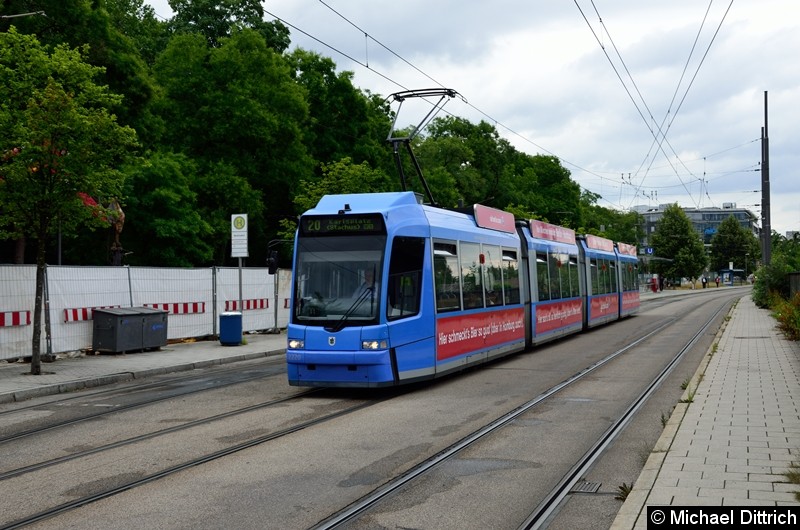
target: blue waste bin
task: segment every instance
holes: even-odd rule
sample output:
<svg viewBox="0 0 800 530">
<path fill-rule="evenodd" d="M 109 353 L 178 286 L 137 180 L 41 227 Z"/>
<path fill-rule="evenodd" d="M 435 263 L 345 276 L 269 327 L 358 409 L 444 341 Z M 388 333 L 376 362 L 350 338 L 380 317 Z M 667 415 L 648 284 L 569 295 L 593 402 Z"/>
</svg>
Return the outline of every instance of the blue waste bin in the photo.
<svg viewBox="0 0 800 530">
<path fill-rule="evenodd" d="M 220 327 L 219 340 L 222 345 L 231 346 L 239 346 L 242 342 L 242 312 L 223 312 L 220 316 Z"/>
</svg>

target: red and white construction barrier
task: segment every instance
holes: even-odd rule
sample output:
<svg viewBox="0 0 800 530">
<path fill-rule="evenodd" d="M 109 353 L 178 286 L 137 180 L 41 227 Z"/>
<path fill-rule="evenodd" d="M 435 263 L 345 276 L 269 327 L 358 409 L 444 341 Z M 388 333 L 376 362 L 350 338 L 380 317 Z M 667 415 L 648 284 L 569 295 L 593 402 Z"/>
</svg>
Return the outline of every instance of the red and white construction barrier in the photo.
<svg viewBox="0 0 800 530">
<path fill-rule="evenodd" d="M 269 309 L 269 300 L 266 298 L 261 298 L 259 299 L 254 299 L 242 300 L 242 310 L 246 310 Z M 227 300 L 225 303 L 225 311 L 239 311 L 239 300 Z"/>
<path fill-rule="evenodd" d="M 118 308 L 122 306 L 117 305 L 115 306 L 100 306 L 94 307 L 72 308 L 68 308 L 64 309 L 64 322 L 77 322 L 91 320 L 93 319 L 93 311 L 99 309 L 107 309 Z"/>
<path fill-rule="evenodd" d="M 25 326 L 31 324 L 31 311 L 11 311 L 9 312 L 0 312 L 0 327 Z"/>
<path fill-rule="evenodd" d="M 166 303 L 144 304 L 144 306 L 167 311 L 170 314 L 192 314 L 205 313 L 205 302 L 189 302 L 187 303 Z"/>
</svg>

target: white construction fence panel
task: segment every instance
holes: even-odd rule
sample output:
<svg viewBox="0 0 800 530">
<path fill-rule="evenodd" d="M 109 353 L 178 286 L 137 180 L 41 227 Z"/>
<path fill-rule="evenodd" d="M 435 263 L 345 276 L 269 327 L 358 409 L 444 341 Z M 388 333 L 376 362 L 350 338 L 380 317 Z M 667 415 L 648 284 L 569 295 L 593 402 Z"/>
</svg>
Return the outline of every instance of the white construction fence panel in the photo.
<svg viewBox="0 0 800 530">
<path fill-rule="evenodd" d="M 0 359 L 9 360 L 30 356 L 32 347 L 35 298 L 36 267 L 25 265 L 0 265 Z M 44 332 L 42 332 L 43 339 L 39 350 L 44 353 Z"/>
<path fill-rule="evenodd" d="M 285 328 L 288 323 L 291 286 L 291 270 L 279 270 L 277 275 L 269 275 L 266 268 L 242 268 L 242 301 L 239 305 L 239 268 L 180 269 L 172 268 L 47 266 L 45 301 L 49 308 L 51 346 L 48 352 L 46 341 L 46 321 L 42 318 L 42 340 L 40 350 L 42 354 L 91 349 L 93 338 L 93 311 L 103 308 L 151 307 L 168 311 L 168 340 L 218 335 L 218 317 L 224 311 L 242 311 L 243 331 L 260 331 L 276 327 Z M 0 360 L 10 360 L 30 356 L 33 333 L 36 269 L 33 265 L 0 265 Z M 278 297 L 274 296 L 277 282 Z"/>
<path fill-rule="evenodd" d="M 84 349 L 92 347 L 93 329 L 93 310 L 100 309 L 130 307 L 131 301 L 129 282 L 129 269 L 125 267 L 99 267 L 49 266 L 47 270 L 52 348 L 54 353 Z"/>
<path fill-rule="evenodd" d="M 213 293 L 213 269 L 190 269 L 131 267 L 131 289 L 134 307 L 150 307 L 167 311 L 167 339 L 175 339 L 206 336 L 214 334 Z"/>
<path fill-rule="evenodd" d="M 240 284 L 239 275 L 239 268 L 217 268 L 217 313 L 236 311 L 242 313 L 242 331 L 253 331 L 269 329 L 274 327 L 272 291 L 272 286 L 267 269 L 241 268 L 241 302 L 239 288 Z"/>
</svg>

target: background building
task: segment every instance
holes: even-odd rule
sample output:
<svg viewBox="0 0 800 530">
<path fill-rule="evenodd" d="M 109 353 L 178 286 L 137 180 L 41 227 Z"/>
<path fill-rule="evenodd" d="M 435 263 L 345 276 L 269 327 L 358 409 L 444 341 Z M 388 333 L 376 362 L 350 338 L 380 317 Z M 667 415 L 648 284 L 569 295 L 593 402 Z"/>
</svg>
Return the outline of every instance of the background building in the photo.
<svg viewBox="0 0 800 530">
<path fill-rule="evenodd" d="M 756 238 L 760 239 L 761 231 L 756 214 L 745 208 L 738 208 L 735 203 L 723 203 L 722 209 L 718 207 L 696 208 L 683 208 L 684 212 L 691 222 L 693 227 L 708 250 L 713 237 L 717 232 L 719 225 L 726 219 L 731 216 L 735 217 L 744 228 L 752 232 Z M 655 231 L 657 222 L 662 218 L 664 211 L 669 205 L 665 204 L 657 207 L 647 206 L 634 206 L 633 210 L 641 214 L 644 220 L 645 236 L 639 247 L 643 249 L 649 248 L 652 235 Z"/>
</svg>

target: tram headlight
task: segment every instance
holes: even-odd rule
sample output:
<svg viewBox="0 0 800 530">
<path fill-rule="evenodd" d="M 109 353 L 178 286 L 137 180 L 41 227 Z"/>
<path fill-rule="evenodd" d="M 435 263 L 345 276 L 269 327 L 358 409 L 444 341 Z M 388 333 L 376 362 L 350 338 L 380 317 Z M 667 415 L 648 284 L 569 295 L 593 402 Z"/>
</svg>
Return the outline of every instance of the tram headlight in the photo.
<svg viewBox="0 0 800 530">
<path fill-rule="evenodd" d="M 298 339 L 288 339 L 288 348 L 291 349 L 304 349 L 304 340 Z"/>
<path fill-rule="evenodd" d="M 367 350 L 379 350 L 388 348 L 388 343 L 385 339 L 383 340 L 368 340 L 362 341 L 362 349 Z"/>
</svg>

